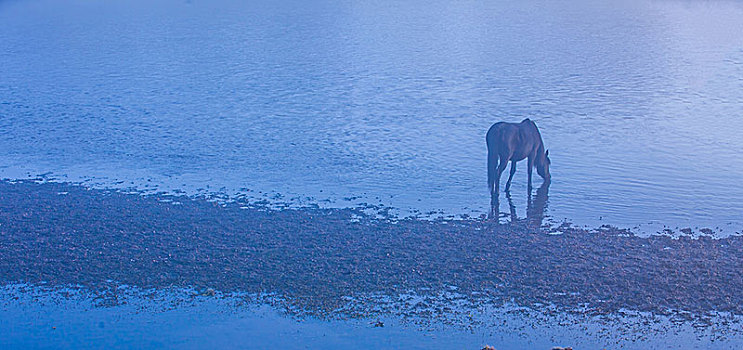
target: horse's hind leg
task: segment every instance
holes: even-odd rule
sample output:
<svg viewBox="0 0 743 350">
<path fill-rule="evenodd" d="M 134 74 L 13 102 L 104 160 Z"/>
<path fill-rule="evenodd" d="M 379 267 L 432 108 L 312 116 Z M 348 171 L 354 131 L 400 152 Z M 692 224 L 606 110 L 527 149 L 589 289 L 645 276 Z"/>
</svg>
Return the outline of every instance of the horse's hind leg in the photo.
<svg viewBox="0 0 743 350">
<path fill-rule="evenodd" d="M 489 149 L 488 152 L 488 189 L 490 193 L 491 197 L 491 205 L 494 205 L 497 201 L 497 187 L 495 184 L 496 177 L 496 173 L 498 166 L 499 155 L 496 152 Z"/>
<path fill-rule="evenodd" d="M 510 190 L 511 182 L 512 184 L 512 179 L 516 171 L 516 161 L 512 160 L 511 163 L 511 167 L 509 177 L 506 184 L 505 189 L 506 193 L 507 192 Z"/>
</svg>

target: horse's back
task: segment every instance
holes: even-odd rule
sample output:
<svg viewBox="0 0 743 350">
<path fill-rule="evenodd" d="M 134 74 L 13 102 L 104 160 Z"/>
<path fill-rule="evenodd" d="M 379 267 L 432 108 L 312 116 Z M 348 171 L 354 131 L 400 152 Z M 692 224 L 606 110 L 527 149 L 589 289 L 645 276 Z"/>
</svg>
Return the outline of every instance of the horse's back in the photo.
<svg viewBox="0 0 743 350">
<path fill-rule="evenodd" d="M 526 118 L 520 123 L 520 127 L 521 131 L 530 135 L 534 135 L 539 136 L 540 140 L 541 139 L 541 135 L 540 134 L 537 126 L 535 122 L 534 122 L 528 118 Z"/>
<path fill-rule="evenodd" d="M 489 137 L 496 134 L 501 132 L 504 127 L 512 123 L 502 122 L 495 122 L 489 129 L 487 133 L 487 137 Z"/>
<path fill-rule="evenodd" d="M 515 133 L 518 132 L 519 127 L 519 123 L 501 122 L 497 122 L 490 127 L 487 134 L 487 138 L 491 138 Z"/>
<path fill-rule="evenodd" d="M 508 145 L 511 139 L 518 134 L 518 129 L 517 124 L 506 122 L 499 122 L 492 125 L 488 131 L 486 137 L 486 141 L 489 147 L 495 147 L 501 149 Z"/>
<path fill-rule="evenodd" d="M 497 122 L 492 125 L 488 131 L 488 136 L 496 133 L 500 133 L 515 132 L 519 130 L 523 130 L 536 129 L 536 124 L 528 118 L 526 118 L 521 122 L 517 123 L 509 122 Z"/>
<path fill-rule="evenodd" d="M 512 140 L 515 138 L 521 138 L 532 133 L 536 128 L 536 124 L 528 118 L 519 123 L 503 122 L 498 122 L 492 125 L 488 131 L 486 136 L 487 142 L 492 142 L 497 140 L 504 141 Z"/>
<path fill-rule="evenodd" d="M 488 131 L 486 138 L 489 151 L 495 151 L 505 156 L 510 155 L 519 160 L 525 157 L 537 146 L 541 143 L 541 136 L 535 123 L 526 117 L 521 123 L 499 122 L 492 125 Z"/>
</svg>

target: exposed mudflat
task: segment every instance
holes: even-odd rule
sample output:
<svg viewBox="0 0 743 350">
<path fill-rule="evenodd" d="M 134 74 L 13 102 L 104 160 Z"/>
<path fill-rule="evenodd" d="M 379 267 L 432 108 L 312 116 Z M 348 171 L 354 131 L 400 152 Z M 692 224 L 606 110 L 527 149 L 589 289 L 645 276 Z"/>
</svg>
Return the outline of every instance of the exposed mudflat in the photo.
<svg viewBox="0 0 743 350">
<path fill-rule="evenodd" d="M 441 296 L 453 291 L 468 301 L 506 304 L 596 315 L 620 314 L 625 310 L 680 315 L 691 319 L 720 313 L 743 315 L 743 236 L 722 238 L 653 236 L 644 238 L 611 228 L 587 230 L 568 227 L 550 228 L 552 234 L 523 222 L 501 224 L 479 219 L 448 221 L 406 219 L 394 221 L 365 216 L 363 209 L 319 209 L 267 210 L 238 201 L 224 205 L 202 198 L 148 196 L 88 188 L 72 184 L 0 180 L 0 284 L 22 283 L 50 286 L 79 286 L 92 290 L 110 290 L 111 284 L 148 288 L 192 287 L 207 294 L 236 292 L 269 293 L 290 300 L 293 306 L 324 316 L 347 306 L 350 300 L 370 295 L 397 297 L 409 293 Z"/>
</svg>

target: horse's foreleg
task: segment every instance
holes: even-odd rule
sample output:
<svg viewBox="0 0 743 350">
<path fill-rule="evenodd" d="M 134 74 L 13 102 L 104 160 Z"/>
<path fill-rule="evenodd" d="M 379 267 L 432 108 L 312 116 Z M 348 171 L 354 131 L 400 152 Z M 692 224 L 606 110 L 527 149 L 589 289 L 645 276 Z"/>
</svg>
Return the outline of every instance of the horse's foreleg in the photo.
<svg viewBox="0 0 743 350">
<path fill-rule="evenodd" d="M 506 193 L 507 192 L 510 190 L 511 182 L 512 184 L 512 179 L 516 171 L 516 161 L 512 160 L 511 163 L 511 167 L 509 177 L 506 184 L 505 189 Z"/>
<path fill-rule="evenodd" d="M 532 173 L 534 165 L 534 157 L 530 156 L 528 158 L 528 172 L 527 170 L 528 176 L 528 186 L 527 186 L 529 193 L 531 193 L 532 185 Z"/>
<path fill-rule="evenodd" d="M 495 193 L 497 197 L 499 190 L 499 182 L 500 178 L 508 163 L 508 159 L 501 158 L 497 169 L 496 168 L 495 185 Z"/>
</svg>

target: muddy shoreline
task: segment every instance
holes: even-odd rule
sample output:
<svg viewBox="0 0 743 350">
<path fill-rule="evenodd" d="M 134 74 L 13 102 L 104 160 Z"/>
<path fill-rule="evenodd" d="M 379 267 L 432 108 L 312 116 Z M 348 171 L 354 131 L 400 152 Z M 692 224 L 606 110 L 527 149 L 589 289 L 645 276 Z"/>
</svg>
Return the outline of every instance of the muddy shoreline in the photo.
<svg viewBox="0 0 743 350">
<path fill-rule="evenodd" d="M 112 282 L 144 288 L 190 287 L 221 292 L 269 293 L 285 297 L 298 307 L 317 313 L 328 313 L 345 306 L 349 297 L 377 294 L 394 296 L 411 292 L 434 295 L 451 289 L 471 300 L 485 300 L 494 304 L 511 303 L 527 307 L 554 306 L 557 310 L 607 316 L 626 310 L 699 317 L 720 312 L 743 316 L 743 236 L 720 238 L 702 237 L 635 236 L 627 231 L 609 228 L 595 230 L 561 227 L 562 234 L 551 235 L 524 222 L 502 224 L 476 219 L 446 221 L 406 219 L 394 222 L 367 217 L 362 209 L 317 209 L 271 210 L 243 203 L 220 204 L 199 198 L 130 194 L 63 183 L 0 180 L 0 284 L 24 283 L 54 287 L 75 285 L 93 290 L 110 288 Z"/>
</svg>

